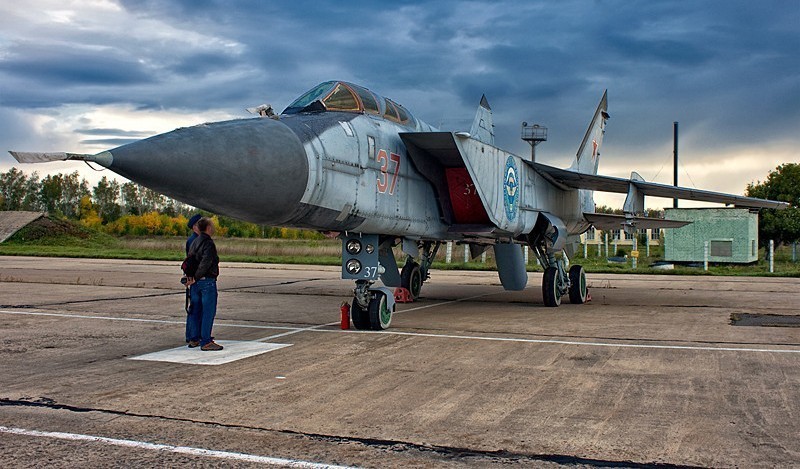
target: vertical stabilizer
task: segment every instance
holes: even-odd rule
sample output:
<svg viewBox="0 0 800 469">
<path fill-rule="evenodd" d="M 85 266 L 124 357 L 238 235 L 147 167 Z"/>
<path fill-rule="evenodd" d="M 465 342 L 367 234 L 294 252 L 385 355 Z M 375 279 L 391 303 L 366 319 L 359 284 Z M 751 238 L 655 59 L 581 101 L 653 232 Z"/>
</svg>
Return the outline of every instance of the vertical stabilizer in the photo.
<svg viewBox="0 0 800 469">
<path fill-rule="evenodd" d="M 575 160 L 569 170 L 586 174 L 597 174 L 600 157 L 600 150 L 605 132 L 606 122 L 610 117 L 607 111 L 607 90 L 605 90 L 579 148 Z M 593 192 L 589 190 L 579 190 L 579 210 L 584 213 L 591 213 L 595 211 L 595 204 L 593 198 Z"/>
<path fill-rule="evenodd" d="M 596 110 L 577 153 L 575 161 L 570 169 L 577 172 L 588 174 L 597 174 L 600 156 L 600 149 L 605 131 L 606 122 L 609 117 L 607 110 L 607 89 L 603 95 L 599 104 Z"/>
<path fill-rule="evenodd" d="M 470 131 L 471 137 L 482 142 L 490 145 L 494 145 L 494 135 L 492 119 L 492 112 L 487 99 L 483 94 Z"/>
</svg>

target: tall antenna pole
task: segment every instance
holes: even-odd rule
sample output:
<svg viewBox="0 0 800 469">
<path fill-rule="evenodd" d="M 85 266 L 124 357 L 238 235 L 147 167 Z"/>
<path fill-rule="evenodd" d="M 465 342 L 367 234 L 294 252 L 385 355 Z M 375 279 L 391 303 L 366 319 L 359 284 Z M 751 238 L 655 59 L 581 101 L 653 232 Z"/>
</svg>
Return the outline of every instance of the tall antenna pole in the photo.
<svg viewBox="0 0 800 469">
<path fill-rule="evenodd" d="M 673 124 L 673 143 L 674 165 L 674 186 L 677 187 L 678 185 L 678 124 L 677 120 Z M 678 199 L 674 197 L 673 202 L 673 208 L 678 208 Z"/>
<path fill-rule="evenodd" d="M 535 151 L 536 147 L 538 144 L 547 140 L 547 128 L 538 124 L 528 125 L 528 122 L 522 122 L 522 131 L 521 138 L 526 141 L 531 145 L 531 161 L 536 162 Z"/>
</svg>

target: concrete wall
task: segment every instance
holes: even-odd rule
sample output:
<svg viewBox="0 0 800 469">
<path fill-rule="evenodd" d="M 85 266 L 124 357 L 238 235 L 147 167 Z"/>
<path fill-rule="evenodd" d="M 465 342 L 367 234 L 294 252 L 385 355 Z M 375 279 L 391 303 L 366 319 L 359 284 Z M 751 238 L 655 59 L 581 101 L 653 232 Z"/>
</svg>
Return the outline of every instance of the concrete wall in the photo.
<svg viewBox="0 0 800 469">
<path fill-rule="evenodd" d="M 665 219 L 691 221 L 691 224 L 681 228 L 665 230 L 665 260 L 675 262 L 702 262 L 704 258 L 704 242 L 709 240 L 709 262 L 724 263 L 749 263 L 758 261 L 758 215 L 746 209 L 727 208 L 679 209 L 666 209 Z"/>
<path fill-rule="evenodd" d="M 611 231 L 608 231 L 608 240 L 611 245 L 615 240 L 614 235 L 618 236 L 617 241 L 618 246 L 630 246 L 634 243 L 632 237 L 628 238 L 622 230 L 615 230 Z M 604 238 L 606 231 L 600 230 L 596 230 L 593 237 L 589 238 L 586 233 L 580 235 L 580 242 L 593 246 L 599 244 L 604 244 Z M 656 246 L 660 244 L 660 231 L 648 229 L 645 232 L 651 246 Z M 640 244 L 639 248 L 643 249 L 644 245 L 643 243 L 638 243 Z"/>
</svg>

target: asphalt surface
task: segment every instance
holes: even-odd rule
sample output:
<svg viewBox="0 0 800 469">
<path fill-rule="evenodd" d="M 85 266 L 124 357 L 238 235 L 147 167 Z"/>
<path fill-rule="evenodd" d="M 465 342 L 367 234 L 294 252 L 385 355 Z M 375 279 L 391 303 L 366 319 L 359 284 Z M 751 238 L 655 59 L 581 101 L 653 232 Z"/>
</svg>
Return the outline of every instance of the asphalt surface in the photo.
<svg viewBox="0 0 800 469">
<path fill-rule="evenodd" d="M 241 341 L 292 345 L 216 366 L 131 359 L 183 346 L 184 313 L 178 265 L 169 262 L 0 257 L 0 457 L 8 467 L 132 466 L 262 467 L 273 463 L 314 467 L 311 463 L 367 467 L 686 467 L 800 467 L 800 328 L 794 327 L 737 326 L 731 323 L 731 314 L 796 316 L 800 279 L 589 274 L 590 304 L 546 308 L 541 303 L 540 274 L 530 273 L 529 288 L 522 292 L 504 292 L 494 272 L 433 272 L 419 302 L 399 305 L 390 330 L 377 333 L 339 330 L 339 304 L 350 297 L 352 284 L 339 278 L 339 268 L 223 263 L 215 335 L 220 341 Z"/>
</svg>

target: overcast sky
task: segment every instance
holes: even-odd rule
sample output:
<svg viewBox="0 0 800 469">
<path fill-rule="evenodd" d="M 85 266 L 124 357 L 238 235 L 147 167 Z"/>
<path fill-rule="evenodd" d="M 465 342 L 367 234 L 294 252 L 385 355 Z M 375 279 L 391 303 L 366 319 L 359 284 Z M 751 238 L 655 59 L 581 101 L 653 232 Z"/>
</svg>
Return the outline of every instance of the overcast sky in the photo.
<svg viewBox="0 0 800 469">
<path fill-rule="evenodd" d="M 248 116 L 243 109 L 268 102 L 279 110 L 317 83 L 332 79 L 354 81 L 402 104 L 420 119 L 449 130 L 468 129 L 481 95 L 485 93 L 494 112 L 498 146 L 519 154 L 530 153 L 527 144 L 519 139 L 521 121 L 547 125 L 550 139 L 537 148 L 537 161 L 568 167 L 603 91 L 608 88 L 610 117 L 599 172 L 626 178 L 634 169 L 646 179 L 672 184 L 672 122 L 680 121 L 681 185 L 741 194 L 748 182 L 762 179 L 780 163 L 800 162 L 800 1 L 484 1 L 286 1 L 142 0 L 27 0 L 0 4 L 0 171 L 16 164 L 5 149 L 95 153 L 139 138 L 201 122 Z M 78 170 L 93 182 L 100 177 L 80 162 L 24 167 L 43 173 Z M 621 205 L 620 199 L 599 197 L 597 202 Z"/>
</svg>

